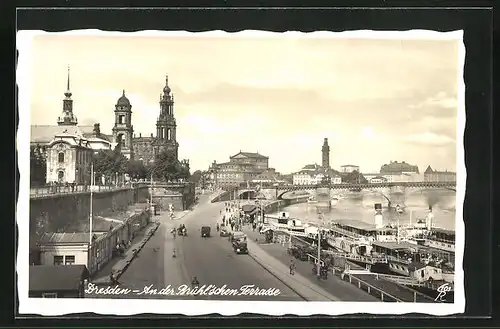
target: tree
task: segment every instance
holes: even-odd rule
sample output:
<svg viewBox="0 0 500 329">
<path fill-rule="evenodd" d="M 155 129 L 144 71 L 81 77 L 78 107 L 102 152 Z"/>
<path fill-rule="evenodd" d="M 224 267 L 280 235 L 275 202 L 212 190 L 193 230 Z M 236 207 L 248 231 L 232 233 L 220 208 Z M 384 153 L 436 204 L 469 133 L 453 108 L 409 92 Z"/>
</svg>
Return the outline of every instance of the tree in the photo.
<svg viewBox="0 0 500 329">
<path fill-rule="evenodd" d="M 358 171 L 356 169 L 355 171 L 347 173 L 342 173 L 341 176 L 342 179 L 342 183 L 355 184 L 364 184 L 368 183 L 367 179 Z"/>
<path fill-rule="evenodd" d="M 117 174 L 121 175 L 126 173 L 128 168 L 128 159 L 124 155 L 119 152 L 119 148 L 114 150 L 102 150 L 95 156 L 94 161 L 94 170 L 97 181 L 99 181 L 103 177 L 108 180 L 115 176 Z"/>
<path fill-rule="evenodd" d="M 324 175 L 326 176 L 323 176 L 321 181 L 321 185 L 330 185 L 331 181 L 331 177 L 328 175 Z"/>
<path fill-rule="evenodd" d="M 46 184 L 46 160 L 43 149 L 38 144 L 35 146 L 30 148 L 30 184 L 33 186 Z"/>
<path fill-rule="evenodd" d="M 144 165 L 142 161 L 138 160 L 132 160 L 128 162 L 128 165 L 127 172 L 131 178 L 138 179 L 143 179 L 148 177 L 148 168 Z"/>
<path fill-rule="evenodd" d="M 189 166 L 187 162 L 182 162 L 182 163 L 175 158 L 175 155 L 167 150 L 163 150 L 155 157 L 155 161 L 152 169 L 154 178 L 164 180 L 170 181 L 180 179 L 187 179 L 190 177 Z"/>
<path fill-rule="evenodd" d="M 196 184 L 198 184 L 200 183 L 203 176 L 203 175 L 202 171 L 198 170 L 196 170 L 190 177 L 190 181 Z"/>
</svg>

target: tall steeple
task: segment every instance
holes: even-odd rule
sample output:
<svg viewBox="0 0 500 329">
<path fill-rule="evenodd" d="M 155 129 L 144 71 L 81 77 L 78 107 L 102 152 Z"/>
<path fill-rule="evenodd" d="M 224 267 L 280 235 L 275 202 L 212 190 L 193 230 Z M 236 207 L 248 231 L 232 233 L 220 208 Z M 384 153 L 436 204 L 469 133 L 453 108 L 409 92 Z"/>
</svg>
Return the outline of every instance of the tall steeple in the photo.
<svg viewBox="0 0 500 329">
<path fill-rule="evenodd" d="M 129 159 L 134 159 L 133 140 L 132 142 L 133 137 L 132 112 L 131 110 L 132 106 L 129 100 L 125 94 L 125 90 L 123 90 L 122 95 L 117 101 L 115 108 L 115 124 L 112 130 L 113 134 L 113 141 L 120 145 L 120 149 L 122 153 Z"/>
<path fill-rule="evenodd" d="M 70 98 L 72 95 L 71 91 L 70 90 L 70 68 L 68 64 L 67 84 L 67 89 L 65 93 L 66 98 Z"/>
<path fill-rule="evenodd" d="M 330 169 L 329 158 L 330 152 L 330 148 L 328 144 L 328 138 L 324 138 L 324 142 L 322 148 L 322 165 L 323 169 Z"/>
<path fill-rule="evenodd" d="M 71 98 L 72 94 L 70 90 L 70 68 L 68 64 L 67 87 L 65 94 L 64 92 L 65 97 L 63 101 L 63 109 L 62 114 L 58 118 L 58 122 L 57 120 L 58 125 L 62 126 L 66 125 L 75 126 L 78 122 L 77 117 L 73 113 L 73 101 Z"/>
<path fill-rule="evenodd" d="M 176 122 L 174 112 L 174 104 L 173 95 L 169 86 L 168 75 L 165 75 L 165 85 L 163 89 L 163 93 L 160 97 L 160 114 L 157 121 L 156 128 L 157 126 L 156 139 L 156 146 L 160 149 L 167 149 L 177 160 L 178 152 L 178 143 L 176 139 Z"/>
</svg>

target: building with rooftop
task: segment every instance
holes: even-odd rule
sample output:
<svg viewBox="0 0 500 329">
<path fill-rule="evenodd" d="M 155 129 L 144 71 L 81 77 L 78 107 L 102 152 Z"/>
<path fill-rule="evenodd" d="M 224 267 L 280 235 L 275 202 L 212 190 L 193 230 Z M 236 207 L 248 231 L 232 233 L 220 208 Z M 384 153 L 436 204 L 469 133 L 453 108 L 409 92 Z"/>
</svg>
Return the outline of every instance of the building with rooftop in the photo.
<svg viewBox="0 0 500 329">
<path fill-rule="evenodd" d="M 269 158 L 258 153 L 240 151 L 240 152 L 230 157 L 230 162 L 218 163 L 214 161 L 211 166 L 209 171 L 213 173 L 217 187 L 222 188 L 235 186 L 239 186 L 243 183 L 250 182 L 269 169 L 268 164 Z"/>
<path fill-rule="evenodd" d="M 91 277 L 85 265 L 81 265 L 67 264 L 66 266 L 54 265 L 38 265 L 29 267 L 29 298 L 85 298 L 85 287 L 86 281 Z"/>
<path fill-rule="evenodd" d="M 51 142 L 46 145 L 46 183 L 57 183 L 61 184 L 68 183 L 73 183 L 79 185 L 90 184 L 91 166 L 93 154 L 99 150 L 105 149 L 110 150 L 112 146 L 110 142 L 99 138 L 86 138 L 81 135 L 71 134 L 66 131 L 56 135 Z"/>
<path fill-rule="evenodd" d="M 384 164 L 382 167 L 381 165 L 380 174 L 393 174 L 391 175 L 397 174 L 410 173 L 414 173 L 418 174 L 419 170 L 418 166 L 409 164 L 404 161 L 400 162 L 396 161 L 390 161 L 390 163 L 388 164 Z"/>
<path fill-rule="evenodd" d="M 251 181 L 254 183 L 285 183 L 285 181 L 282 177 L 282 175 L 273 168 L 269 168 L 267 169 Z"/>
<path fill-rule="evenodd" d="M 326 177 L 330 182 L 332 184 L 341 184 L 341 177 L 335 171 L 330 168 L 326 169 L 321 166 L 317 164 L 310 164 L 305 166 L 297 172 L 292 174 L 292 185 L 314 185 L 321 184 Z"/>
<path fill-rule="evenodd" d="M 176 138 L 177 134 L 176 133 L 177 126 L 174 111 L 174 96 L 170 87 L 167 74 L 165 82 L 165 85 L 159 98 L 160 112 L 157 119 L 156 126 L 156 133 L 154 137 L 152 133 L 149 137 L 140 135 L 132 137 L 132 142 L 135 154 L 135 159 L 148 163 L 154 161 L 156 155 L 165 149 L 174 158 L 178 161 L 178 152 L 179 144 Z"/>
<path fill-rule="evenodd" d="M 341 172 L 344 173 L 350 173 L 356 171 L 360 172 L 360 167 L 356 165 L 353 165 L 349 164 L 347 165 L 342 165 L 341 168 Z"/>
<path fill-rule="evenodd" d="M 429 165 L 425 171 L 424 174 L 424 181 L 428 182 L 443 181 L 447 181 L 456 182 L 456 172 L 448 171 L 439 171 L 435 170 Z"/>
<path fill-rule="evenodd" d="M 57 119 L 57 125 L 31 125 L 30 147 L 41 147 L 43 152 L 55 136 L 64 132 L 69 134 L 82 136 L 86 138 L 96 138 L 108 141 L 115 146 L 119 145 L 121 151 L 127 158 L 141 160 L 147 163 L 154 161 L 154 156 L 164 149 L 171 153 L 174 158 L 178 160 L 178 149 L 179 145 L 176 139 L 176 122 L 174 114 L 174 97 L 168 84 L 168 75 L 160 99 L 160 112 L 156 124 L 156 136 L 152 134 L 148 137 L 134 134 L 134 129 L 132 123 L 132 105 L 124 90 L 114 106 L 114 125 L 112 129 L 112 133 L 108 135 L 101 132 L 99 122 L 93 125 L 78 125 L 78 117 L 74 114 L 72 95 L 70 88 L 70 76 L 68 67 L 67 89 L 64 95 L 62 112 Z"/>
</svg>

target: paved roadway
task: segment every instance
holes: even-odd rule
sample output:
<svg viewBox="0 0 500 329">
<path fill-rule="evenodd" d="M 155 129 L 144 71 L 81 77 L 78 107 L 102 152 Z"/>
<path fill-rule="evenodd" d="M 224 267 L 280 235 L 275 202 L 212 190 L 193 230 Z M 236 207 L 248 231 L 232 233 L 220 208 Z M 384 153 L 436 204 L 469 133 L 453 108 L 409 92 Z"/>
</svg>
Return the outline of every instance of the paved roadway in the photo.
<svg viewBox="0 0 500 329">
<path fill-rule="evenodd" d="M 130 294 L 125 298 L 146 298 L 193 299 L 197 298 L 208 300 L 261 300 L 284 301 L 302 301 L 304 300 L 247 255 L 238 255 L 233 252 L 231 245 L 226 238 L 221 238 L 216 230 L 216 222 L 221 219 L 220 211 L 224 205 L 220 203 L 213 204 L 209 202 L 209 196 L 203 195 L 195 209 L 180 220 L 171 220 L 166 212 L 162 213 L 156 220 L 160 220 L 162 224 L 156 233 L 144 247 L 120 279 L 123 288 L 137 289 L 142 291 L 143 287 L 151 285 L 158 291 L 170 285 L 174 290 L 183 285 L 190 285 L 193 276 L 197 276 L 201 286 L 208 285 L 238 289 L 245 285 L 254 285 L 259 288 L 264 289 L 275 288 L 280 290 L 280 294 L 276 296 L 222 296 L 218 295 L 194 297 L 147 294 Z M 189 235 L 185 238 L 177 236 L 175 240 L 170 231 L 174 226 L 178 227 L 181 222 L 185 224 Z M 200 235 L 201 226 L 208 225 L 212 227 L 212 237 L 203 239 Z M 172 251 L 175 247 L 177 251 L 177 257 L 172 259 Z"/>
</svg>

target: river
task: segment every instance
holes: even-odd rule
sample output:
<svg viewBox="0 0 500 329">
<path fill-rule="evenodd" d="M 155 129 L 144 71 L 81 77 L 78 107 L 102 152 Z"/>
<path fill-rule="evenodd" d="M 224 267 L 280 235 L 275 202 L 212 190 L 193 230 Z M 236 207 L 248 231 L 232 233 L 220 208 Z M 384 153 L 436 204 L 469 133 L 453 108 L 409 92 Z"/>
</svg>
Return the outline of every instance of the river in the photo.
<svg viewBox="0 0 500 329">
<path fill-rule="evenodd" d="M 281 210 L 289 213 L 290 217 L 299 219 L 306 222 L 321 224 L 318 213 L 321 212 L 323 217 L 323 223 L 330 220 L 349 219 L 354 219 L 363 221 L 367 223 L 374 223 L 374 203 L 382 203 L 383 207 L 384 224 L 397 223 L 398 217 L 400 224 L 410 223 L 410 216 L 413 223 L 419 219 L 424 219 L 428 212 L 429 206 L 432 206 L 434 217 L 434 226 L 455 231 L 456 215 L 456 193 L 452 191 L 438 190 L 409 191 L 404 202 L 406 207 L 404 213 L 398 214 L 394 211 L 387 210 L 387 201 L 382 195 L 371 192 L 351 193 L 345 193 L 342 195 L 337 195 L 338 199 L 336 203 L 332 200 L 332 208 L 319 210 L 315 203 L 302 203 L 289 206 Z"/>
</svg>

